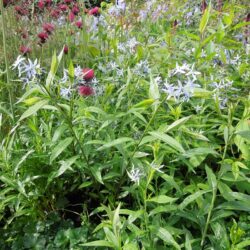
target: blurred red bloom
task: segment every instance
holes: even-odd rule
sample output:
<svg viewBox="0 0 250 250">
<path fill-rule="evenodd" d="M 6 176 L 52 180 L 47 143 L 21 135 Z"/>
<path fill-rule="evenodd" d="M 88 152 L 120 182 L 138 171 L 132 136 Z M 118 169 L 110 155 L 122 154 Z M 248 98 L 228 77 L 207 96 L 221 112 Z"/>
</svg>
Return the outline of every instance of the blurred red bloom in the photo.
<svg viewBox="0 0 250 250">
<path fill-rule="evenodd" d="M 54 25 L 50 23 L 47 23 L 43 24 L 43 29 L 47 34 L 51 34 L 54 30 Z"/>
<path fill-rule="evenodd" d="M 52 15 L 50 16 L 56 19 L 59 18 L 60 14 L 60 10 L 58 9 L 53 9 L 50 14 Z"/>
<path fill-rule="evenodd" d="M 75 15 L 79 15 L 78 14 L 80 11 L 79 7 L 75 5 L 72 9 L 72 13 Z"/>
<path fill-rule="evenodd" d="M 95 16 L 99 14 L 99 8 L 97 7 L 95 7 L 93 8 L 88 11 L 89 15 L 94 15 Z"/>
<path fill-rule="evenodd" d="M 39 0 L 38 4 L 38 8 L 43 9 L 45 5 L 45 4 L 44 0 Z"/>
<path fill-rule="evenodd" d="M 65 5 L 66 4 L 69 4 L 73 1 L 71 0 L 64 0 Z"/>
<path fill-rule="evenodd" d="M 28 37 L 28 32 L 24 30 L 23 30 L 19 33 L 21 33 L 21 37 L 24 39 L 27 39 Z"/>
<path fill-rule="evenodd" d="M 25 9 L 20 6 L 15 6 L 15 8 L 14 8 L 17 13 L 18 14 L 22 16 L 24 16 L 28 14 L 28 10 Z"/>
<path fill-rule="evenodd" d="M 94 70 L 89 68 L 85 68 L 81 71 L 83 72 L 83 76 L 84 80 L 88 81 L 93 79 L 94 77 Z"/>
<path fill-rule="evenodd" d="M 45 2 L 46 6 L 50 6 L 52 4 L 52 0 L 45 0 Z"/>
<path fill-rule="evenodd" d="M 45 43 L 49 36 L 48 35 L 46 32 L 41 32 L 38 34 L 39 40 L 40 38 L 40 43 Z"/>
<path fill-rule="evenodd" d="M 63 11 L 63 12 L 68 10 L 68 6 L 65 4 L 60 4 L 59 7 L 60 10 Z"/>
<path fill-rule="evenodd" d="M 75 21 L 75 25 L 80 29 L 82 29 L 83 25 L 82 21 L 80 20 L 76 22 Z"/>
<path fill-rule="evenodd" d="M 23 45 L 21 45 L 19 49 L 20 53 L 23 53 L 21 54 L 26 55 L 31 52 L 31 48 L 27 47 Z"/>
<path fill-rule="evenodd" d="M 64 54 L 68 54 L 69 49 L 67 45 L 65 45 L 63 50 Z"/>
<path fill-rule="evenodd" d="M 206 0 L 203 0 L 201 5 L 201 9 L 202 13 L 204 13 L 207 7 L 207 5 Z"/>
<path fill-rule="evenodd" d="M 82 96 L 87 96 L 94 95 L 94 89 L 92 87 L 88 86 L 80 86 L 78 90 L 79 94 Z"/>
<path fill-rule="evenodd" d="M 69 17 L 69 21 L 72 22 L 74 21 L 75 17 L 74 13 L 72 12 L 70 12 Z"/>
<path fill-rule="evenodd" d="M 14 2 L 11 1 L 13 0 L 3 0 L 3 6 L 6 7 Z"/>
</svg>

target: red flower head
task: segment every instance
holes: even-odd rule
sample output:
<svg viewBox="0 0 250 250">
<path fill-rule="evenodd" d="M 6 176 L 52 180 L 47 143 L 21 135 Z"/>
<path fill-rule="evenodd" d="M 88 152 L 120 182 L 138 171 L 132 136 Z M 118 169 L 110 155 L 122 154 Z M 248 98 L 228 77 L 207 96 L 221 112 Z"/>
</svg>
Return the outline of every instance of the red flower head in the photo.
<svg viewBox="0 0 250 250">
<path fill-rule="evenodd" d="M 43 9 L 45 5 L 45 4 L 44 0 L 39 0 L 38 4 L 38 8 L 41 9 Z"/>
<path fill-rule="evenodd" d="M 6 7 L 11 4 L 12 4 L 12 1 L 10 0 L 3 0 L 3 6 Z"/>
<path fill-rule="evenodd" d="M 53 9 L 50 14 L 51 16 L 52 17 L 56 19 L 59 18 L 60 14 L 60 10 L 58 9 Z"/>
<path fill-rule="evenodd" d="M 71 9 L 73 10 L 71 10 L 74 15 L 78 15 L 78 14 L 80 11 L 79 7 L 76 5 Z"/>
<path fill-rule="evenodd" d="M 89 68 L 85 68 L 82 70 L 83 74 L 83 79 L 86 81 L 92 80 L 94 77 L 94 70 Z"/>
<path fill-rule="evenodd" d="M 52 0 L 45 0 L 45 2 L 46 6 L 50 6 L 52 4 Z"/>
<path fill-rule="evenodd" d="M 23 45 L 22 46 L 21 45 L 19 49 L 20 53 L 23 53 L 21 54 L 26 55 L 31 52 L 31 48 L 27 47 Z"/>
<path fill-rule="evenodd" d="M 92 15 L 97 16 L 99 13 L 99 9 L 100 8 L 96 7 L 94 8 L 93 8 L 88 11 L 89 15 Z"/>
<path fill-rule="evenodd" d="M 69 21 L 72 22 L 74 21 L 75 17 L 74 13 L 72 12 L 70 12 L 69 17 Z"/>
<path fill-rule="evenodd" d="M 245 19 L 246 22 L 250 22 L 250 13 L 248 13 L 247 17 Z"/>
<path fill-rule="evenodd" d="M 60 4 L 59 7 L 60 10 L 64 12 L 68 10 L 68 6 L 65 4 Z"/>
<path fill-rule="evenodd" d="M 17 13 L 18 14 L 22 16 L 24 16 L 28 14 L 28 11 L 20 6 L 15 6 L 15 8 L 14 8 Z"/>
<path fill-rule="evenodd" d="M 64 54 L 68 54 L 69 49 L 67 45 L 65 45 L 63 50 Z"/>
<path fill-rule="evenodd" d="M 64 0 L 64 3 L 67 4 L 71 4 L 72 0 Z"/>
<path fill-rule="evenodd" d="M 39 40 L 40 38 L 40 43 L 43 43 L 41 44 L 45 43 L 48 38 L 48 34 L 45 32 L 41 32 L 38 34 Z"/>
<path fill-rule="evenodd" d="M 27 39 L 28 37 L 28 32 L 24 30 L 21 31 L 21 36 L 23 39 Z"/>
<path fill-rule="evenodd" d="M 43 24 L 43 29 L 47 34 L 51 34 L 54 30 L 54 25 L 50 23 L 47 23 Z"/>
<path fill-rule="evenodd" d="M 76 22 L 75 21 L 75 25 L 80 29 L 82 29 L 83 25 L 82 21 L 80 20 Z"/>
<path fill-rule="evenodd" d="M 79 94 L 82 96 L 87 96 L 94 95 L 94 89 L 92 87 L 88 86 L 80 86 L 78 90 Z"/>
<path fill-rule="evenodd" d="M 207 5 L 206 0 L 203 0 L 201 5 L 201 9 L 202 13 L 204 13 L 207 7 Z"/>
</svg>

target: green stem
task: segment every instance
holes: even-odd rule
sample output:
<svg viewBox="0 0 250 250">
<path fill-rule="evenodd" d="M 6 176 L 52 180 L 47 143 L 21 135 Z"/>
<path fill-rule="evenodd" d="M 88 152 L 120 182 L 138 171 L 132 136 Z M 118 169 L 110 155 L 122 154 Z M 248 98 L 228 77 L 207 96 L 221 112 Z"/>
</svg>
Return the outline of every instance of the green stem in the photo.
<svg viewBox="0 0 250 250">
<path fill-rule="evenodd" d="M 164 98 L 155 109 L 154 112 L 149 121 L 147 124 L 147 125 L 135 148 L 130 157 L 128 161 L 127 166 L 129 166 L 133 158 L 139 147 L 141 142 L 146 134 L 147 134 L 152 122 L 153 122 L 154 119 L 161 105 L 161 104 L 165 102 L 167 98 L 167 96 L 164 97 Z M 124 179 L 124 173 L 122 177 L 121 178 L 121 182 L 120 180 L 119 185 L 117 189 L 117 195 L 119 191 L 125 180 Z"/>
<path fill-rule="evenodd" d="M 44 84 L 43 87 L 48 95 L 49 95 L 50 99 L 52 100 L 54 104 L 61 113 L 65 120 L 67 122 L 72 134 L 74 137 L 76 141 L 79 146 L 83 157 L 89 169 L 90 163 L 89 165 L 89 161 L 86 155 L 82 146 L 82 144 L 79 139 L 73 128 L 72 119 L 72 111 L 71 109 L 70 114 L 68 117 L 62 108 L 57 104 L 57 99 L 51 93 Z"/>
<path fill-rule="evenodd" d="M 11 112 L 13 117 L 12 117 L 14 124 L 15 122 L 15 118 L 13 104 L 13 99 L 11 87 L 10 80 L 10 75 L 9 64 L 7 56 L 6 39 L 6 27 L 4 11 L 3 0 L 0 0 L 0 4 L 2 19 L 2 33 L 3 45 L 4 55 L 6 71 L 7 79 L 7 87 L 9 98 Z"/>
<path fill-rule="evenodd" d="M 210 224 L 211 215 L 213 210 L 216 197 L 217 191 L 217 187 L 213 190 L 213 194 L 211 203 L 207 218 L 204 230 L 202 235 L 201 246 L 203 250 L 203 247 L 207 233 L 209 222 Z"/>
</svg>

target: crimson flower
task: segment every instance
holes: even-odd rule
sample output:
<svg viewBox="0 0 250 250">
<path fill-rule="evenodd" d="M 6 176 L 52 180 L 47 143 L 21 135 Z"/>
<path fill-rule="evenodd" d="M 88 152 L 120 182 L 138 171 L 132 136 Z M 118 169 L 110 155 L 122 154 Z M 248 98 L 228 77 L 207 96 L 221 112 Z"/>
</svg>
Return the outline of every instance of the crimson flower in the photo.
<svg viewBox="0 0 250 250">
<path fill-rule="evenodd" d="M 72 9 L 73 10 L 71 10 L 74 15 L 78 15 L 78 14 L 80 11 L 79 7 L 75 5 Z"/>
<path fill-rule="evenodd" d="M 45 0 L 45 2 L 46 6 L 50 6 L 52 4 L 52 0 Z"/>
<path fill-rule="evenodd" d="M 72 22 L 74 21 L 75 17 L 74 13 L 72 12 L 70 12 L 69 17 L 69 21 Z"/>
<path fill-rule="evenodd" d="M 94 15 L 95 16 L 99 14 L 99 8 L 97 7 L 95 7 L 93 8 L 88 11 L 89 15 Z"/>
<path fill-rule="evenodd" d="M 27 47 L 23 45 L 21 45 L 19 49 L 20 53 L 23 53 L 21 54 L 26 55 L 31 52 L 31 48 Z"/>
<path fill-rule="evenodd" d="M 3 0 L 3 6 L 6 7 L 11 4 L 13 4 L 12 0 Z"/>
<path fill-rule="evenodd" d="M 75 25 L 80 29 L 82 29 L 83 25 L 82 21 L 80 20 L 76 22 L 75 21 Z"/>
<path fill-rule="evenodd" d="M 68 10 L 68 6 L 65 4 L 60 4 L 59 7 L 60 10 L 64 12 Z"/>
<path fill-rule="evenodd" d="M 73 1 L 71 0 L 64 0 L 65 5 L 66 4 L 69 4 Z"/>
<path fill-rule="evenodd" d="M 94 70 L 89 68 L 84 68 L 82 71 L 84 80 L 87 81 L 92 80 L 94 77 Z"/>
<path fill-rule="evenodd" d="M 15 6 L 15 8 L 14 8 L 17 13 L 18 14 L 22 16 L 24 16 L 28 14 L 28 11 L 23 8 L 20 6 Z"/>
<path fill-rule="evenodd" d="M 250 22 L 250 13 L 248 13 L 247 17 L 245 19 L 246 22 Z"/>
<path fill-rule="evenodd" d="M 48 35 L 46 32 L 41 32 L 38 34 L 39 40 L 40 38 L 40 43 L 43 43 L 41 44 L 45 43 L 49 36 Z"/>
<path fill-rule="evenodd" d="M 65 45 L 63 50 L 64 54 L 68 54 L 69 49 L 67 45 Z"/>
<path fill-rule="evenodd" d="M 47 23 L 43 24 L 43 29 L 47 34 L 51 34 L 54 30 L 54 25 L 50 23 Z"/>
<path fill-rule="evenodd" d="M 28 32 L 26 31 L 21 31 L 21 36 L 23 39 L 27 39 L 28 37 Z"/>
<path fill-rule="evenodd" d="M 59 18 L 60 14 L 60 10 L 58 9 L 53 9 L 50 14 L 52 17 L 56 19 Z"/>
<path fill-rule="evenodd" d="M 44 0 L 39 0 L 38 4 L 38 8 L 41 9 L 43 9 L 45 5 L 45 4 Z"/>
<path fill-rule="evenodd" d="M 80 86 L 78 90 L 79 94 L 82 96 L 87 96 L 94 95 L 94 89 L 92 87 L 88 86 Z"/>
<path fill-rule="evenodd" d="M 202 13 L 204 13 L 207 7 L 207 5 L 206 0 L 203 0 L 201 5 L 201 9 Z"/>
</svg>

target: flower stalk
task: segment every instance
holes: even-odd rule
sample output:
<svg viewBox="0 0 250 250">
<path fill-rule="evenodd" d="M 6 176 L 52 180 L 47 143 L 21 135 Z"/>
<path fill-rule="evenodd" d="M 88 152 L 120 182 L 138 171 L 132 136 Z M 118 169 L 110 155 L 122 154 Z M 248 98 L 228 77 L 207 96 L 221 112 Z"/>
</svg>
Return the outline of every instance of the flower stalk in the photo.
<svg viewBox="0 0 250 250">
<path fill-rule="evenodd" d="M 0 0 L 0 5 L 2 21 L 2 33 L 3 47 L 5 64 L 7 80 L 7 89 L 9 98 L 9 102 L 12 116 L 13 121 L 15 124 L 15 118 L 13 104 L 13 95 L 10 82 L 10 72 L 8 59 L 7 55 L 6 38 L 6 28 L 5 17 L 5 13 L 4 9 L 3 0 Z"/>
</svg>

